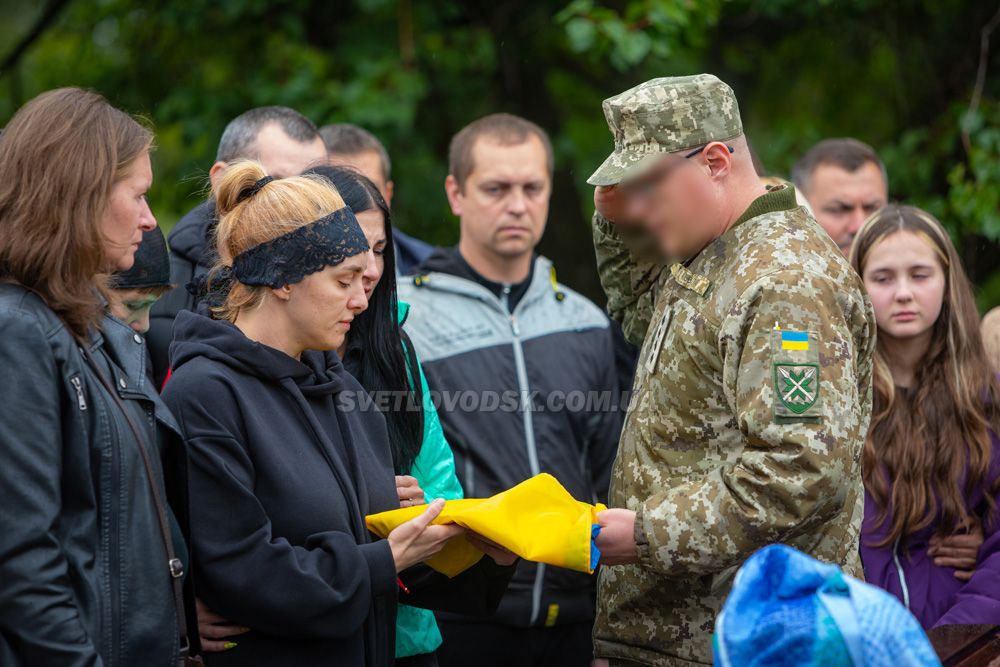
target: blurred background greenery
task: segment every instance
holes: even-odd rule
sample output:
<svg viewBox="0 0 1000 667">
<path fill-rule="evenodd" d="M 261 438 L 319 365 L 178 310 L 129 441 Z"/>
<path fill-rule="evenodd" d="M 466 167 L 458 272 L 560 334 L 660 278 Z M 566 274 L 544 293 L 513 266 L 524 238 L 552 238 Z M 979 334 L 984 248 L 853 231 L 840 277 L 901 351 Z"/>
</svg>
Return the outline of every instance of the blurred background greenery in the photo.
<svg viewBox="0 0 1000 667">
<path fill-rule="evenodd" d="M 768 174 L 787 175 L 794 160 L 819 138 L 851 135 L 874 145 L 888 164 L 891 198 L 927 207 L 949 227 L 960 247 L 984 309 L 1000 303 L 1000 39 L 997 2 L 949 0 L 499 0 L 47 0 L 0 0 L 0 126 L 27 100 L 48 88 L 75 84 L 96 89 L 120 107 L 147 116 L 158 134 L 151 205 L 165 229 L 204 197 L 218 139 L 227 121 L 250 107 L 277 103 L 294 107 L 320 124 L 348 120 L 370 129 L 385 142 L 394 160 L 395 216 L 401 229 L 441 245 L 457 241 L 457 222 L 449 213 L 443 191 L 448 140 L 457 129 L 480 115 L 501 110 L 526 116 L 551 131 L 558 156 L 549 228 L 540 250 L 554 259 L 564 282 L 601 301 L 588 228 L 593 194 L 584 181 L 612 146 L 600 107 L 602 99 L 655 76 L 713 72 L 735 87 L 750 140 Z"/>
</svg>

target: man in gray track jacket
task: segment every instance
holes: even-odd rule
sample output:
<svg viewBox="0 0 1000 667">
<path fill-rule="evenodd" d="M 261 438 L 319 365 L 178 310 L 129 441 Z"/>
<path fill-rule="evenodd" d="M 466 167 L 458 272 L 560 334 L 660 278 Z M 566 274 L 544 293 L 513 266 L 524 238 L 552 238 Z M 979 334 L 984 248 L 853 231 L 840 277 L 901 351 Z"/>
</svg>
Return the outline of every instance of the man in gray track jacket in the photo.
<svg viewBox="0 0 1000 667">
<path fill-rule="evenodd" d="M 545 226 L 551 189 L 552 151 L 547 134 L 534 123 L 506 114 L 494 114 L 470 124 L 453 138 L 450 153 L 450 173 L 444 184 L 452 210 L 460 219 L 461 237 L 458 247 L 438 250 L 420 268 L 416 276 L 400 284 L 400 299 L 412 305 L 405 327 L 420 358 L 448 440 L 454 448 L 457 471 L 467 497 L 488 497 L 543 471 L 554 475 L 578 501 L 605 501 L 611 468 L 622 423 L 612 335 L 606 315 L 588 299 L 557 283 L 551 261 L 533 254 Z M 585 574 L 522 562 L 496 616 L 488 621 L 441 614 L 439 620 L 444 642 L 437 657 L 441 665 L 589 665 L 592 655 L 593 579 Z"/>
</svg>

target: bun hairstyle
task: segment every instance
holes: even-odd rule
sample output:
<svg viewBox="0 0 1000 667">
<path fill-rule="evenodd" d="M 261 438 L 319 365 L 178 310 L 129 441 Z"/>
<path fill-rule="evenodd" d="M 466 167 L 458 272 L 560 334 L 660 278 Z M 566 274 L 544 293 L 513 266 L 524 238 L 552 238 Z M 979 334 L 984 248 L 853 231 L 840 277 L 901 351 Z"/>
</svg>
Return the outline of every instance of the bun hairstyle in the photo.
<svg viewBox="0 0 1000 667">
<path fill-rule="evenodd" d="M 216 234 L 216 247 L 219 259 L 207 278 L 210 291 L 214 281 L 220 280 L 236 256 L 259 244 L 265 243 L 345 207 L 343 199 L 326 179 L 312 174 L 271 181 L 247 197 L 247 193 L 267 174 L 260 162 L 245 160 L 235 162 L 227 167 L 214 192 L 220 220 Z M 272 288 L 264 286 L 247 286 L 234 279 L 224 302 L 212 309 L 215 316 L 233 322 L 241 309 L 259 308 Z"/>
</svg>

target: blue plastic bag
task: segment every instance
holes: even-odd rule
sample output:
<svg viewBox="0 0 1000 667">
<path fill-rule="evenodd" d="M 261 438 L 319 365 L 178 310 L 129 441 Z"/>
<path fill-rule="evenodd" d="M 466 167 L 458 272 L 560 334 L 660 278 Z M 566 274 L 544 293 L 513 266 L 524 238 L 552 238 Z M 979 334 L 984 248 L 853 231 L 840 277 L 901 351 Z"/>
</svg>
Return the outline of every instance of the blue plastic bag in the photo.
<svg viewBox="0 0 1000 667">
<path fill-rule="evenodd" d="M 716 622 L 713 644 L 716 667 L 796 666 L 911 667 L 940 666 L 940 662 L 916 619 L 889 593 L 845 575 L 836 566 L 822 563 L 788 546 L 772 545 L 758 551 L 747 560 L 736 575 L 733 588 Z"/>
</svg>

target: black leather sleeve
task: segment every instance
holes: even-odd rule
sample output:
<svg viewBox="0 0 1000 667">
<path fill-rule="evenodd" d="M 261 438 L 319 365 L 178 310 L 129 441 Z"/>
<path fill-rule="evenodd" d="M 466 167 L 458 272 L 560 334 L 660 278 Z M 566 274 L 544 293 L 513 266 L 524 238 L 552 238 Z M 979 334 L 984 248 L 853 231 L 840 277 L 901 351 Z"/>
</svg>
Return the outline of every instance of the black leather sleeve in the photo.
<svg viewBox="0 0 1000 667">
<path fill-rule="evenodd" d="M 52 349 L 38 320 L 30 313 L 13 309 L 0 311 L 0 364 L 5 376 L 0 385 L 0 487 L 3 499 L 0 503 L 0 634 L 8 648 L 18 655 L 22 664 L 74 667 L 93 667 L 103 664 L 83 624 L 71 586 L 68 567 L 55 531 L 62 512 L 62 476 L 64 464 L 63 410 L 65 390 L 61 385 L 61 374 Z"/>
</svg>

